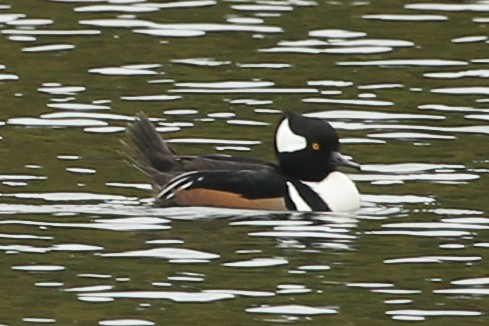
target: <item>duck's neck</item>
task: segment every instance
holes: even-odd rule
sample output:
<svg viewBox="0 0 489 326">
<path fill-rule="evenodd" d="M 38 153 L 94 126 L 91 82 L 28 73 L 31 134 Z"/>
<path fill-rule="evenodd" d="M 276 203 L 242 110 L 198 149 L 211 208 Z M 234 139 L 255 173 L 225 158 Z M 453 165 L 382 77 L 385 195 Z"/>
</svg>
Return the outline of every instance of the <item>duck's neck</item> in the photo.
<svg viewBox="0 0 489 326">
<path fill-rule="evenodd" d="M 324 166 L 324 164 L 319 164 L 313 161 L 305 162 L 298 162 L 295 160 L 281 160 L 279 164 L 280 170 L 283 175 L 296 179 L 303 181 L 314 182 L 319 182 L 327 177 L 331 173 L 335 171 L 335 168 L 332 166 Z"/>
</svg>

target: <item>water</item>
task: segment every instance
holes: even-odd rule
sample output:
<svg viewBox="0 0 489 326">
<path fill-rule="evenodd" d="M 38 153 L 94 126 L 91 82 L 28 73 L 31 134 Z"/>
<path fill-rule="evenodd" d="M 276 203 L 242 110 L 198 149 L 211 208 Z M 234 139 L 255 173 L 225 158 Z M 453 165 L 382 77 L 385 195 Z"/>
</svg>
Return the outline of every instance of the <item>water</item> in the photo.
<svg viewBox="0 0 489 326">
<path fill-rule="evenodd" d="M 174 325 L 331 324 L 374 325 L 421 321 L 430 325 L 461 324 L 487 324 L 489 223 L 487 198 L 489 94 L 489 65 L 487 28 L 489 5 L 486 1 L 443 3 L 375 1 L 193 1 L 151 2 L 147 1 L 5 0 L 0 4 L 0 95 L 3 101 L 0 125 L 0 238 L 1 284 L 0 325 L 54 324 L 59 325 Z M 363 195 L 363 209 L 355 215 L 279 213 L 202 208 L 151 208 L 148 180 L 125 162 L 120 153 L 124 128 L 140 110 L 145 112 L 177 151 L 185 154 L 226 153 L 273 160 L 272 133 L 283 111 L 293 110 L 329 120 L 342 136 L 342 151 L 363 165 L 364 172 L 351 174 Z"/>
</svg>

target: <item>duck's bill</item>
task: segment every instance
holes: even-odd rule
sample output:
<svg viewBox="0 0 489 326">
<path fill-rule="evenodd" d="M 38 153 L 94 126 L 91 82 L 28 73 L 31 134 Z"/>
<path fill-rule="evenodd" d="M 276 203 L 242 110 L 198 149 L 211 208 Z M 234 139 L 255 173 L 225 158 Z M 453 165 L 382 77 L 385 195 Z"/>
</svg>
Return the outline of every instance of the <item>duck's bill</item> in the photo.
<svg viewBox="0 0 489 326">
<path fill-rule="evenodd" d="M 331 161 L 334 165 L 339 166 L 347 167 L 355 169 L 360 171 L 361 170 L 361 166 L 358 164 L 354 162 L 349 160 L 342 155 L 338 152 L 333 152 L 331 157 Z"/>
</svg>

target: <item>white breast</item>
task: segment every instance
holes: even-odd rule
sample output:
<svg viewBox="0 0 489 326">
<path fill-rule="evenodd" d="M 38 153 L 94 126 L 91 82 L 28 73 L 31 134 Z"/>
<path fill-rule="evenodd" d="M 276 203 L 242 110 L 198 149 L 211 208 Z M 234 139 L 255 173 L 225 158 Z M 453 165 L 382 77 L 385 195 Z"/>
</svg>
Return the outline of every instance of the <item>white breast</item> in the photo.
<svg viewBox="0 0 489 326">
<path fill-rule="evenodd" d="M 343 173 L 335 171 L 329 174 L 326 178 L 319 182 L 302 182 L 305 184 L 317 193 L 333 212 L 343 212 L 356 210 L 360 208 L 360 194 L 355 184 Z"/>
</svg>

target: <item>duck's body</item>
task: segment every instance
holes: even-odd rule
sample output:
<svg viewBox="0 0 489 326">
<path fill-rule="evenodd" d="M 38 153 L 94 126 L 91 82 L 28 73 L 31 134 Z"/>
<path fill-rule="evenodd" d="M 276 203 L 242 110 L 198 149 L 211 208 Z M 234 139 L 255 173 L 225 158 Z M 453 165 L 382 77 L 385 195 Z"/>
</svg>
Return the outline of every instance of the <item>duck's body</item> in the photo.
<svg viewBox="0 0 489 326">
<path fill-rule="evenodd" d="M 223 155 L 189 156 L 178 156 L 161 138 L 150 121 L 142 114 L 138 115 L 135 122 L 128 127 L 128 134 L 134 145 L 132 159 L 136 166 L 146 173 L 152 180 L 155 196 L 155 204 L 159 206 L 211 206 L 248 209 L 316 211 L 350 211 L 358 209 L 360 205 L 359 193 L 354 183 L 345 175 L 335 170 L 337 165 L 343 165 L 359 168 L 356 164 L 345 160 L 339 153 L 339 143 L 335 131 L 327 122 L 317 119 L 307 118 L 295 113 L 288 113 L 276 129 L 275 146 L 279 164 L 256 159 Z"/>
</svg>

